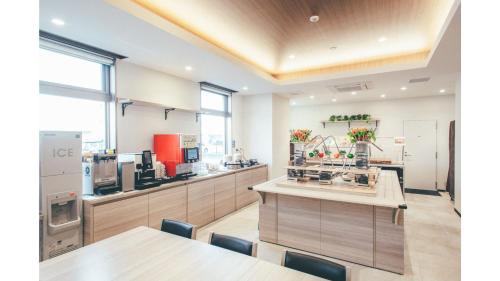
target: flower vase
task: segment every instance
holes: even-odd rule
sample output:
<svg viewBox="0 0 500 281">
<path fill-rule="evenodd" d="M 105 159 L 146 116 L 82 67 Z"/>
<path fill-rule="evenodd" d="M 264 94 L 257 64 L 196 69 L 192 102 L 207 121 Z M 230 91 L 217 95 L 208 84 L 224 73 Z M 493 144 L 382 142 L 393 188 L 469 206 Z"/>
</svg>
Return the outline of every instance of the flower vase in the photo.
<svg viewBox="0 0 500 281">
<path fill-rule="evenodd" d="M 356 168 L 361 169 L 368 169 L 369 159 L 369 150 L 368 145 L 369 147 L 369 142 L 363 141 L 357 141 L 356 144 Z"/>
</svg>

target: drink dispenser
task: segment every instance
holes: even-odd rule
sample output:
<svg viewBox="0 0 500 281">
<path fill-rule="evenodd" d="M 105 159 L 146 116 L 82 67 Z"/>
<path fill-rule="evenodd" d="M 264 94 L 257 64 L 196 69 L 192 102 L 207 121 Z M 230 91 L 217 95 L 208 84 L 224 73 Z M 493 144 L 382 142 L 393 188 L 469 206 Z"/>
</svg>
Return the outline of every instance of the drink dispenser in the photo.
<svg viewBox="0 0 500 281">
<path fill-rule="evenodd" d="M 80 228 L 81 219 L 79 215 L 78 208 L 77 194 L 74 192 L 60 192 L 62 193 L 51 194 L 47 196 L 48 204 L 48 232 L 51 234 L 55 234 L 74 228 Z"/>
</svg>

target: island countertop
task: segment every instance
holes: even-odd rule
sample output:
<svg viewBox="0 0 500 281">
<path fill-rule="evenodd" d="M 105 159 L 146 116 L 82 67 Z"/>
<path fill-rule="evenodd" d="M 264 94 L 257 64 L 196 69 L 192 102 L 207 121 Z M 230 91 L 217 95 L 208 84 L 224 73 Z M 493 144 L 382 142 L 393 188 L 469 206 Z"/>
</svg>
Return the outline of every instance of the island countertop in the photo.
<svg viewBox="0 0 500 281">
<path fill-rule="evenodd" d="M 287 180 L 287 176 L 283 176 L 267 182 L 254 186 L 253 190 L 260 192 L 278 194 L 301 197 L 334 201 L 377 206 L 382 207 L 399 208 L 406 205 L 399 183 L 396 171 L 381 171 L 377 182 L 375 186 L 377 195 L 373 196 L 361 195 L 327 190 L 319 187 L 317 190 L 301 188 L 298 182 L 295 187 L 278 186 L 277 183 L 282 182 Z"/>
</svg>

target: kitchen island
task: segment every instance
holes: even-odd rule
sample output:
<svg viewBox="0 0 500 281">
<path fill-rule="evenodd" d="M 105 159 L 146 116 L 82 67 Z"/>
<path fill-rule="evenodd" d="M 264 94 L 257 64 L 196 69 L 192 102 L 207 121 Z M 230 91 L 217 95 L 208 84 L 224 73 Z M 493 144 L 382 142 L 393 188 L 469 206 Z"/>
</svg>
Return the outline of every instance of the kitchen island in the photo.
<svg viewBox="0 0 500 281">
<path fill-rule="evenodd" d="M 352 262 L 402 274 L 404 273 L 404 210 L 406 206 L 397 175 L 395 171 L 381 171 L 375 186 L 377 192 L 373 195 L 351 192 L 343 192 L 318 186 L 318 188 L 302 187 L 300 183 L 293 184 L 287 183 L 287 176 L 282 177 L 254 186 L 253 190 L 258 192 L 261 196 L 259 208 L 259 236 L 260 240 Z"/>
</svg>

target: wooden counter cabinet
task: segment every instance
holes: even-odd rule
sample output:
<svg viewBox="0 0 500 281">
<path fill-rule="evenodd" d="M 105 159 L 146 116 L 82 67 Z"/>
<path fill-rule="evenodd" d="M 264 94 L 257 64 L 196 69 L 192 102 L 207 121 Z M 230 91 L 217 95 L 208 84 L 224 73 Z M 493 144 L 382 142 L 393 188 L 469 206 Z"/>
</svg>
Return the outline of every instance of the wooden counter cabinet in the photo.
<svg viewBox="0 0 500 281">
<path fill-rule="evenodd" d="M 214 219 L 216 220 L 236 210 L 236 202 L 235 179 L 235 174 L 231 175 L 225 176 L 214 179 Z"/>
<path fill-rule="evenodd" d="M 84 205 L 84 214 L 85 218 L 84 222 L 85 226 L 84 237 L 84 244 L 87 245 L 140 226 L 148 226 L 148 195 L 143 195 L 100 205 Z"/>
<path fill-rule="evenodd" d="M 241 170 L 231 170 L 219 173 L 212 176 L 200 177 L 181 182 L 169 183 L 156 188 L 119 193 L 105 196 L 88 196 L 83 198 L 84 246 L 139 226 L 147 226 L 151 228 L 160 229 L 162 219 L 182 220 L 201 227 L 234 211 L 258 200 L 258 193 L 247 189 L 251 186 L 267 181 L 267 165 L 261 165 L 254 167 L 248 167 Z"/>
<path fill-rule="evenodd" d="M 182 221 L 187 222 L 187 188 L 186 184 L 181 186 L 175 187 L 148 194 L 149 198 L 149 226 L 156 229 L 160 229 L 162 220 L 167 219 Z"/>
<path fill-rule="evenodd" d="M 238 209 L 246 206 L 257 201 L 258 201 L 259 197 L 258 193 L 252 190 L 249 190 L 248 188 L 258 184 L 263 183 L 267 181 L 267 166 L 263 166 L 254 169 L 236 173 L 236 208 Z"/>
<path fill-rule="evenodd" d="M 190 224 L 194 224 L 199 228 L 213 221 L 214 219 L 214 180 L 206 180 L 198 182 L 191 184 L 189 184 L 187 188 L 187 207 L 187 219 Z"/>
</svg>

